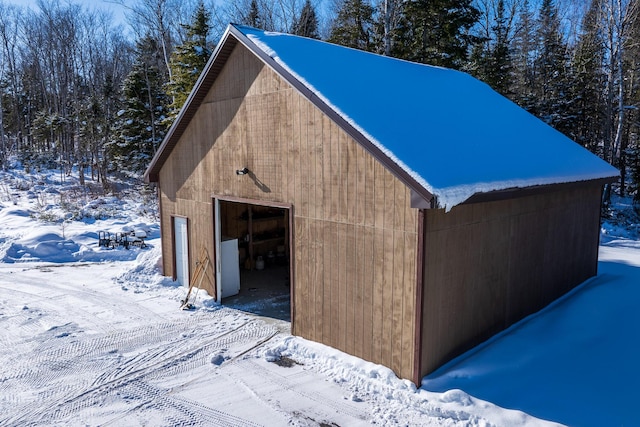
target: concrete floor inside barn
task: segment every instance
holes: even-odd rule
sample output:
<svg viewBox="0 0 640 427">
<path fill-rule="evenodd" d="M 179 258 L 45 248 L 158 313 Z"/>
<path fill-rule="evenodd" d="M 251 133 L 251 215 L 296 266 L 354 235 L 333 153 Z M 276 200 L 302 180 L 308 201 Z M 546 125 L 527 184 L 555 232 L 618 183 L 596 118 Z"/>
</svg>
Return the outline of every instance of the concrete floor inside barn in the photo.
<svg viewBox="0 0 640 427">
<path fill-rule="evenodd" d="M 251 270 L 241 269 L 240 274 L 240 293 L 223 299 L 222 304 L 229 307 L 261 316 L 291 322 L 289 266 L 278 265 L 276 266 L 267 266 L 262 270 L 255 269 Z"/>
</svg>

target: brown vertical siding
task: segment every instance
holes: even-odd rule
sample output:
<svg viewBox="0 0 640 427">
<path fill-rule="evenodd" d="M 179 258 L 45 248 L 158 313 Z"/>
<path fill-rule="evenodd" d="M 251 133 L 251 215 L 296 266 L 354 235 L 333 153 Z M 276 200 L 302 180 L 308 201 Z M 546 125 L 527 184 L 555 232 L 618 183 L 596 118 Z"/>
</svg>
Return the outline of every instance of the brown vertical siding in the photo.
<svg viewBox="0 0 640 427">
<path fill-rule="evenodd" d="M 441 210 L 425 210 L 424 285 L 422 339 L 422 376 L 445 362 L 526 316 L 540 309 L 596 273 L 599 225 L 600 185 L 586 184 L 569 188 L 560 186 L 554 191 L 506 200 L 457 206 L 448 213 Z"/>
<path fill-rule="evenodd" d="M 363 148 L 312 104 L 242 46 L 238 44 L 160 172 L 164 266 L 166 275 L 174 274 L 169 260 L 173 244 L 166 221 L 173 214 L 187 216 L 192 226 L 189 238 L 191 253 L 198 253 L 202 244 L 213 254 L 213 230 L 211 194 L 293 205 L 294 299 L 293 333 L 326 344 L 371 361 L 387 365 L 403 378 L 411 378 L 413 374 L 415 343 L 415 289 L 417 245 L 417 211 L 410 208 L 409 190 Z M 244 176 L 235 175 L 235 170 L 246 166 L 252 173 Z M 213 274 L 205 288 L 213 293 Z"/>
</svg>

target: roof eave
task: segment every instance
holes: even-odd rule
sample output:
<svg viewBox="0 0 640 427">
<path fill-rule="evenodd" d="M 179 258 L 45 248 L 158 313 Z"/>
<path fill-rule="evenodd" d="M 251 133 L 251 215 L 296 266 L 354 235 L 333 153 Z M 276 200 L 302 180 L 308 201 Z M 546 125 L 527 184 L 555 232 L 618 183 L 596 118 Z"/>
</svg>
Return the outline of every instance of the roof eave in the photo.
<svg viewBox="0 0 640 427">
<path fill-rule="evenodd" d="M 523 187 L 517 187 L 483 193 L 477 193 L 473 195 L 466 200 L 461 205 L 490 202 L 516 198 L 521 197 L 534 195 L 552 191 L 564 190 L 586 185 L 597 185 L 601 186 L 606 184 L 610 184 L 619 180 L 619 176 L 611 176 L 609 177 L 599 178 L 588 180 L 569 182 Z"/>
</svg>

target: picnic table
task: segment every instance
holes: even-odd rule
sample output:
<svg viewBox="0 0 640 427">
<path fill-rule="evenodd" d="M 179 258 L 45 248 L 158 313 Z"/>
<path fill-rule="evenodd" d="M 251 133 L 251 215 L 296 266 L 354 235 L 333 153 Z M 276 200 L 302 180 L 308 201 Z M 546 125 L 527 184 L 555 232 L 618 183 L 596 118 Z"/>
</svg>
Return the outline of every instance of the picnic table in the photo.
<svg viewBox="0 0 640 427">
<path fill-rule="evenodd" d="M 132 246 L 142 248 L 147 248 L 145 241 L 147 234 L 144 230 L 138 229 L 133 230 L 124 230 L 119 232 L 101 231 L 98 232 L 98 243 L 99 247 L 114 248 L 121 246 L 128 250 Z"/>
</svg>

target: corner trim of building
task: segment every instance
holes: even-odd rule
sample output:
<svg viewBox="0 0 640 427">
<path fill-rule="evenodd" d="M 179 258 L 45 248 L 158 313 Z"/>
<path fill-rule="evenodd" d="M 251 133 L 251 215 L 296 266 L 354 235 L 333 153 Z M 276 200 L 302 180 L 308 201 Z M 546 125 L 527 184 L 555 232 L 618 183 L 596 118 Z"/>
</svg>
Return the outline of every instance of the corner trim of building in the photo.
<svg viewBox="0 0 640 427">
<path fill-rule="evenodd" d="M 424 235 L 426 215 L 423 209 L 418 209 L 418 219 L 417 230 L 418 234 L 417 245 L 417 258 L 416 287 L 415 324 L 414 347 L 414 361 L 412 381 L 419 387 L 421 383 L 422 359 L 422 333 L 423 311 L 423 299 L 424 259 L 425 243 Z"/>
</svg>

